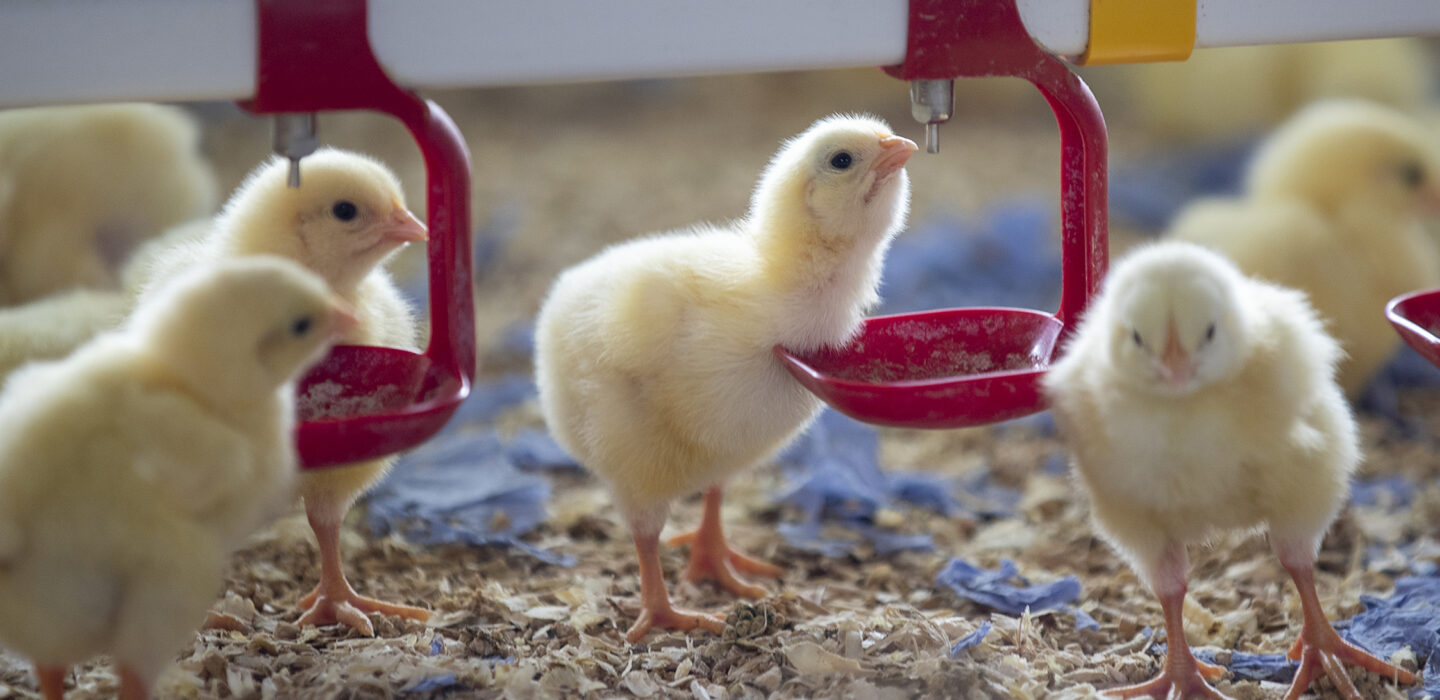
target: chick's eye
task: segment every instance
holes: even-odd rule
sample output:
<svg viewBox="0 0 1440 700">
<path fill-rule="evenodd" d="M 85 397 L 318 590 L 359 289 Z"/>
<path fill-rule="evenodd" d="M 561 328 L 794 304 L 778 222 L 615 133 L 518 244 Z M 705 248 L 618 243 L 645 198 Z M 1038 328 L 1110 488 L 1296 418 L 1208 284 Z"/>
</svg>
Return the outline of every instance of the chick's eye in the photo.
<svg viewBox="0 0 1440 700">
<path fill-rule="evenodd" d="M 309 316 L 304 316 L 294 321 L 290 328 L 291 334 L 297 337 L 302 337 L 309 333 L 313 325 L 313 318 Z"/>
<path fill-rule="evenodd" d="M 1400 176 L 1406 187 L 1413 189 L 1419 189 L 1425 182 L 1425 172 L 1423 168 L 1420 164 L 1413 162 L 1409 162 L 1402 165 L 1400 171 Z"/>
<path fill-rule="evenodd" d="M 333 216 L 341 221 L 351 221 L 358 215 L 358 207 L 352 202 L 345 200 L 339 200 L 332 207 L 332 212 Z"/>
<path fill-rule="evenodd" d="M 830 166 L 838 170 L 844 170 L 849 168 L 853 162 L 853 158 L 851 154 L 845 151 L 841 151 L 833 156 L 830 160 Z"/>
<path fill-rule="evenodd" d="M 1141 336 L 1137 330 L 1132 330 L 1132 339 L 1137 347 L 1143 347 L 1143 340 Z"/>
<path fill-rule="evenodd" d="M 1207 326 L 1204 338 L 1208 342 L 1213 341 L 1216 333 L 1216 325 L 1212 322 Z"/>
</svg>

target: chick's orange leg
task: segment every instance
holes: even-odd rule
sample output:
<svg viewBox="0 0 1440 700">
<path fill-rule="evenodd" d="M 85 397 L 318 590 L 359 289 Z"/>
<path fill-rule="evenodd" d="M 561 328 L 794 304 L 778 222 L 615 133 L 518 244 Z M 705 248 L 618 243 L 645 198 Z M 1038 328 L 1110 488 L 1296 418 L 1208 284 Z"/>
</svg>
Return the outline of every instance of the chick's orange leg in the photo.
<svg viewBox="0 0 1440 700">
<path fill-rule="evenodd" d="M 627 633 L 626 638 L 629 643 L 637 643 L 653 627 L 688 631 L 700 627 L 719 635 L 724 629 L 724 621 L 717 616 L 673 607 L 669 599 L 660 564 L 658 550 L 658 532 L 646 535 L 636 528 L 634 538 L 640 567 L 642 611 Z"/>
<path fill-rule="evenodd" d="M 42 696 L 45 700 L 63 700 L 64 694 L 64 683 L 67 672 L 66 666 L 46 666 L 36 665 L 35 670 L 39 689 Z"/>
<path fill-rule="evenodd" d="M 764 597 L 765 588 L 743 581 L 737 572 L 769 577 L 779 577 L 783 572 L 783 568 L 754 558 L 732 549 L 724 537 L 721 519 L 722 488 L 713 486 L 705 491 L 703 519 L 697 530 L 679 535 L 667 541 L 672 545 L 690 545 L 691 551 L 686 577 L 692 582 L 708 579 L 715 580 L 724 588 L 734 594 L 754 598 Z"/>
<path fill-rule="evenodd" d="M 1329 678 L 1340 695 L 1348 700 L 1361 700 L 1361 695 L 1348 675 L 1345 664 L 1352 664 L 1404 684 L 1411 684 L 1419 681 L 1416 675 L 1378 658 L 1342 639 L 1325 616 L 1318 599 L 1313 577 L 1313 558 L 1308 547 L 1296 547 L 1287 551 L 1277 546 L 1280 551 L 1282 563 L 1293 578 L 1300 595 L 1303 613 L 1303 622 L 1300 637 L 1290 651 L 1289 657 L 1300 661 L 1301 665 L 1285 697 L 1289 700 L 1299 698 L 1322 673 Z"/>
<path fill-rule="evenodd" d="M 119 669 L 120 683 L 119 700 L 147 700 L 149 696 L 145 681 L 132 669 L 123 666 Z"/>
<path fill-rule="evenodd" d="M 1182 613 L 1189 567 L 1188 557 L 1183 545 L 1175 544 L 1167 550 L 1160 561 L 1152 583 L 1161 604 L 1165 619 L 1167 650 L 1164 668 L 1159 676 L 1147 682 L 1104 691 L 1105 696 L 1121 698 L 1152 697 L 1157 698 L 1202 698 L 1223 700 L 1228 698 L 1207 683 L 1224 675 L 1225 668 L 1202 662 L 1195 658 L 1185 638 Z"/>
<path fill-rule="evenodd" d="M 316 538 L 321 560 L 321 577 L 315 588 L 298 603 L 307 610 L 298 621 L 299 626 L 319 626 L 337 623 L 343 624 L 369 636 L 374 636 L 373 626 L 365 614 L 372 612 L 424 621 L 429 619 L 431 611 L 415 607 L 388 603 L 357 594 L 344 575 L 339 542 L 340 516 L 324 506 L 314 507 L 307 502 L 307 516 Z"/>
</svg>

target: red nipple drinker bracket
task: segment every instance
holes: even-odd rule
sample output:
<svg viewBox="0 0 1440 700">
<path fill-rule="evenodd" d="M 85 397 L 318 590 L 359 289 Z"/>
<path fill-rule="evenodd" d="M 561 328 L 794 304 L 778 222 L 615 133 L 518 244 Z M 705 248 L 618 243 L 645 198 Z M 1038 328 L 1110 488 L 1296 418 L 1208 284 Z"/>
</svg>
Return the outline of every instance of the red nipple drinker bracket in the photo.
<svg viewBox="0 0 1440 700">
<path fill-rule="evenodd" d="M 427 176 L 428 262 L 431 340 L 423 355 L 393 348 L 339 346 L 301 381 L 299 394 L 322 389 L 330 403 L 358 407 L 343 415 L 307 415 L 302 407 L 297 438 L 303 469 L 374 459 L 413 447 L 440 430 L 469 392 L 476 366 L 472 284 L 469 199 L 469 154 L 457 127 L 439 107 L 392 83 L 374 57 L 367 34 L 367 6 L 364 0 L 258 0 L 258 78 L 255 98 L 241 106 L 255 114 L 311 113 L 324 110 L 370 110 L 391 115 L 405 124 L 423 154 Z"/>
<path fill-rule="evenodd" d="M 892 76 L 909 81 L 948 81 L 958 77 L 1014 76 L 1027 80 L 1039 88 L 1055 115 L 1060 132 L 1061 174 L 1062 297 L 1057 313 L 1008 308 L 968 308 L 939 310 L 870 318 L 851 345 L 801 356 L 777 346 L 774 351 L 799 382 L 840 412 L 867 423 L 914 428 L 951 428 L 987 424 L 1032 414 L 1045 408 L 1039 381 L 1099 287 L 1108 265 L 1107 198 L 1107 134 L 1102 114 L 1088 86 L 1061 61 L 1043 50 L 1029 35 L 1012 0 L 911 0 L 907 57 L 902 64 L 884 69 Z M 948 118 L 949 107 L 927 97 L 938 119 Z"/>
</svg>

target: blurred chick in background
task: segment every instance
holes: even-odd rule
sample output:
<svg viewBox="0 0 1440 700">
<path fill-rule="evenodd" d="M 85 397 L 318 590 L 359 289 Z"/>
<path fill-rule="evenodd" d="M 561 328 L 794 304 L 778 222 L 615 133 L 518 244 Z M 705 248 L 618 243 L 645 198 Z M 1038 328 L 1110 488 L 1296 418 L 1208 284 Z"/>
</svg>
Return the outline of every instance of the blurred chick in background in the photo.
<svg viewBox="0 0 1440 700">
<path fill-rule="evenodd" d="M 1361 700 L 1342 664 L 1350 663 L 1408 684 L 1416 677 L 1343 641 L 1325 618 L 1314 586 L 1313 563 L 1322 538 L 1348 497 L 1349 480 L 1360 458 L 1357 426 L 1333 377 L 1341 352 L 1301 293 L 1244 276 L 1232 263 L 1206 249 L 1189 243 L 1165 242 L 1139 249 L 1115 265 L 1098 297 L 1043 383 L 1061 433 L 1073 452 L 1075 469 L 1091 498 L 1095 526 L 1161 600 L 1167 632 L 1167 653 L 1163 674 L 1148 683 L 1109 691 L 1121 697 L 1222 697 L 1205 681 L 1219 678 L 1225 670 L 1196 660 L 1184 639 L 1182 611 L 1189 569 L 1186 547 L 1222 530 L 1262 528 L 1300 593 L 1304 624 L 1290 656 L 1302 663 L 1286 698 L 1298 698 L 1322 672 L 1348 700 Z"/>
<path fill-rule="evenodd" d="M 713 578 L 732 593 L 759 598 L 765 589 L 742 581 L 736 571 L 777 577 L 782 569 L 733 551 L 723 536 L 720 513 L 723 482 L 737 472 L 769 458 L 802 431 L 819 412 L 821 403 L 790 378 L 771 352 L 776 343 L 800 352 L 845 344 L 859 329 L 864 311 L 875 303 L 884 251 L 904 223 L 910 190 L 903 166 L 917 147 L 875 118 L 836 116 L 821 120 L 782 147 L 761 175 L 747 217 L 725 227 L 704 225 L 621 243 L 562 273 L 553 286 L 537 318 L 536 373 L 542 412 L 557 442 L 608 482 L 618 507 L 632 530 L 640 565 L 642 611 L 626 636 L 635 643 L 653 626 L 683 630 L 701 627 L 719 633 L 724 622 L 712 615 L 671 607 L 656 548 L 673 499 L 705 489 L 705 509 L 699 530 L 676 539 L 692 545 L 688 579 Z"/>
<path fill-rule="evenodd" d="M 1400 344 L 1383 314 L 1384 305 L 1397 294 L 1440 284 L 1440 252 L 1425 228 L 1426 221 L 1440 215 L 1440 138 L 1394 110 L 1361 101 L 1339 100 L 1317 103 L 1302 110 L 1265 142 L 1248 168 L 1246 191 L 1241 197 L 1200 200 L 1181 211 L 1166 235 L 1205 245 L 1231 258 L 1245 273 L 1306 292 L 1347 355 L 1340 365 L 1339 382 L 1354 398 Z"/>
<path fill-rule="evenodd" d="M 1367 99 L 1417 116 L 1431 101 L 1436 78 L 1434 59 L 1421 40 L 1407 38 L 1200 49 L 1184 62 L 1135 65 L 1118 69 L 1125 95 L 1141 125 L 1170 139 L 1212 139 L 1259 133 L 1278 124 L 1301 106 L 1318 99 L 1345 97 Z"/>
<path fill-rule="evenodd" d="M 67 666 L 108 652 L 120 667 L 121 697 L 140 699 L 200 623 L 207 606 L 214 601 L 230 551 L 252 530 L 282 509 L 295 483 L 294 380 L 353 320 L 320 279 L 292 262 L 269 257 L 227 261 L 187 272 L 148 300 L 123 330 L 103 335 L 61 362 L 33 364 L 11 377 L 0 400 L 0 641 L 34 661 L 44 697 L 61 698 Z"/>
<path fill-rule="evenodd" d="M 193 120 L 180 109 L 146 104 L 109 105 L 0 110 L 0 306 L 19 304 L 74 287 L 117 288 L 120 267 L 138 245 L 177 223 L 212 213 L 217 197 L 214 175 L 198 153 L 199 130 Z"/>
<path fill-rule="evenodd" d="M 126 271 L 126 286 L 142 300 L 167 278 L 203 261 L 259 254 L 279 255 L 294 260 L 320 275 L 337 295 L 353 306 L 360 323 L 340 340 L 344 343 L 417 349 L 416 319 L 381 263 L 407 242 L 427 240 L 426 226 L 407 209 L 399 182 L 384 164 L 354 152 L 323 148 L 303 160 L 300 188 L 287 187 L 289 160 L 277 157 L 257 168 L 235 192 L 213 224 L 185 226 L 146 246 Z M 346 624 L 367 635 L 374 634 L 368 611 L 423 620 L 431 614 L 424 609 L 387 603 L 360 596 L 345 579 L 339 540 L 342 519 L 357 497 L 382 476 L 395 460 L 391 458 L 303 473 L 300 487 L 322 562 L 318 586 L 300 602 L 305 609 L 300 625 Z"/>
<path fill-rule="evenodd" d="M 103 330 L 119 326 L 131 309 L 132 303 L 128 295 L 118 291 L 80 288 L 57 294 L 16 306 L 0 309 L 0 383 L 12 372 L 27 362 L 62 358 Z"/>
</svg>

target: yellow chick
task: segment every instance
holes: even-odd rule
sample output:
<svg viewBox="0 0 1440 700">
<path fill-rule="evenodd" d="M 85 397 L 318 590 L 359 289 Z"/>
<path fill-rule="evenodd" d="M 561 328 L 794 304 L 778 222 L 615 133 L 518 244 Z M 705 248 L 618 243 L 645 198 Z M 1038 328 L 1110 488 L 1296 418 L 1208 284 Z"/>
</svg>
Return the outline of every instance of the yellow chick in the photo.
<svg viewBox="0 0 1440 700">
<path fill-rule="evenodd" d="M 910 189 L 903 166 L 917 147 L 874 117 L 833 116 L 820 121 L 782 147 L 759 178 L 748 216 L 726 227 L 704 225 L 621 243 L 568 270 L 557 279 L 537 317 L 536 375 L 542 412 L 555 438 L 574 456 L 609 483 L 617 505 L 631 527 L 640 563 L 642 612 L 626 636 L 636 642 L 652 627 L 722 630 L 720 617 L 671 607 L 657 552 L 659 534 L 674 498 L 705 489 L 705 510 L 699 530 L 676 539 L 692 545 L 688 578 L 713 578 L 734 593 L 758 598 L 765 589 L 741 581 L 736 571 L 777 577 L 782 570 L 730 549 L 720 523 L 721 485 L 730 476 L 773 455 L 809 425 L 820 409 L 819 401 L 791 379 L 771 352 L 776 343 L 800 352 L 842 345 L 858 333 L 865 309 L 876 303 L 883 253 L 904 222 Z"/>
<path fill-rule="evenodd" d="M 141 699 L 199 623 L 220 586 L 229 551 L 291 496 L 296 462 L 293 444 L 294 380 L 354 320 L 319 279 L 291 261 L 259 256 L 192 270 L 155 295 L 122 330 L 100 336 L 63 361 L 33 364 L 12 376 L 0 398 L 0 641 L 33 660 L 44 697 L 61 699 L 67 666 L 98 654 L 109 653 L 120 667 L 121 697 Z"/>
<path fill-rule="evenodd" d="M 119 326 L 131 309 L 131 300 L 124 292 L 80 288 L 42 298 L 22 305 L 0 309 L 0 381 L 16 369 L 29 362 L 63 357 L 102 331 Z"/>
<path fill-rule="evenodd" d="M 1416 114 L 1428 104 L 1436 76 L 1429 50 L 1419 38 L 1360 40 L 1199 49 L 1185 62 L 1126 66 L 1120 70 L 1135 115 L 1152 130 L 1158 130 L 1170 138 L 1217 138 L 1267 130 L 1309 101 L 1331 98 L 1362 98 Z"/>
<path fill-rule="evenodd" d="M 215 178 L 198 152 L 199 130 L 191 118 L 180 109 L 144 104 L 108 105 L 21 109 L 0 112 L 0 305 L 19 304 L 76 286 L 115 288 L 121 265 L 141 242 L 180 222 L 212 213 L 216 200 Z"/>
<path fill-rule="evenodd" d="M 1416 677 L 1343 641 L 1326 620 L 1315 590 L 1313 564 L 1322 536 L 1346 501 L 1349 479 L 1360 457 L 1357 427 L 1333 375 L 1341 352 L 1302 293 L 1248 277 L 1223 257 L 1191 243 L 1165 242 L 1140 249 L 1115 265 L 1099 296 L 1043 384 L 1061 433 L 1071 448 L 1079 479 L 1091 496 L 1094 524 L 1160 599 L 1169 633 L 1164 672 L 1151 682 L 1110 691 L 1120 697 L 1222 697 L 1208 683 L 1224 671 L 1194 659 L 1183 635 L 1182 606 L 1188 579 L 1187 543 L 1201 542 L 1218 530 L 1262 529 L 1300 592 L 1304 622 L 1291 656 L 1302 663 L 1287 698 L 1297 698 L 1323 672 L 1347 698 L 1360 699 L 1342 664 L 1351 663 L 1410 684 Z"/>
<path fill-rule="evenodd" d="M 407 242 L 426 240 L 426 227 L 407 209 L 399 182 L 388 168 L 373 159 L 351 152 L 323 147 L 303 160 L 301 187 L 287 187 L 289 161 L 276 157 L 253 171 L 224 207 L 212 225 L 183 226 L 144 248 L 126 273 L 126 283 L 142 300 L 157 283 L 200 260 L 269 253 L 293 259 L 320 275 L 337 295 L 353 306 L 361 322 L 342 339 L 342 343 L 416 348 L 416 319 L 381 263 Z M 339 540 L 342 518 L 359 495 L 376 482 L 394 462 L 392 458 L 305 472 L 301 478 L 301 490 L 321 559 L 321 578 L 315 589 L 300 602 L 307 609 L 298 622 L 303 625 L 345 624 L 371 636 L 373 628 L 365 613 L 374 612 L 426 620 L 430 612 L 420 608 L 391 604 L 361 596 L 349 585 L 343 571 Z"/>
<path fill-rule="evenodd" d="M 1245 273 L 1306 292 L 1347 355 L 1340 365 L 1339 382 L 1353 398 L 1393 354 L 1399 342 L 1382 313 L 1386 302 L 1398 294 L 1440 284 L 1440 255 L 1425 229 L 1425 220 L 1440 213 L 1440 154 L 1434 139 L 1410 119 L 1392 110 L 1359 101 L 1320 102 L 1300 112 L 1261 147 L 1247 173 L 1247 192 L 1241 197 L 1198 201 L 1181 212 L 1166 235 L 1208 246 L 1231 258 Z"/>
</svg>

